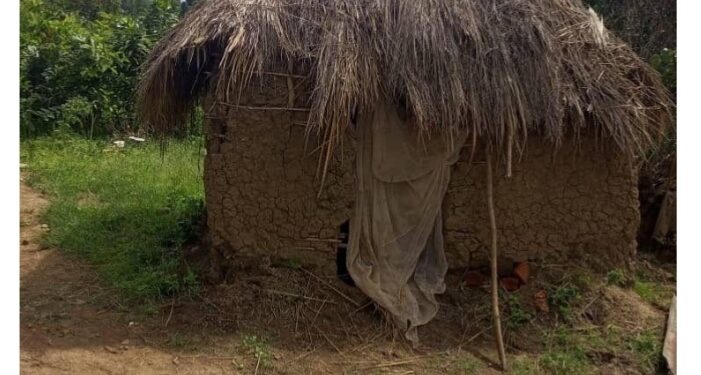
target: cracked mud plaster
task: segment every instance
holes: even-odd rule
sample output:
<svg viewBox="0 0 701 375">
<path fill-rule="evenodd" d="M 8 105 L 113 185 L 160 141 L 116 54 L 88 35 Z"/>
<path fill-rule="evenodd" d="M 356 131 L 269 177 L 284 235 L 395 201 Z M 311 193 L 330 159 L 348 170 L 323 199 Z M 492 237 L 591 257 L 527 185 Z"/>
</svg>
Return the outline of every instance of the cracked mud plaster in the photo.
<svg viewBox="0 0 701 375">
<path fill-rule="evenodd" d="M 275 110 L 245 110 L 217 104 L 212 113 L 217 119 L 206 120 L 207 153 L 205 164 L 206 203 L 208 210 L 208 224 L 216 242 L 225 243 L 220 250 L 227 259 L 290 258 L 304 264 L 333 265 L 335 255 L 335 241 L 339 225 L 350 217 L 354 198 L 354 142 L 351 132 L 347 132 L 329 168 L 326 183 L 319 197 L 318 158 L 318 139 L 314 133 L 305 139 L 306 113 Z M 495 185 L 495 200 L 500 255 L 517 261 L 542 259 L 551 263 L 575 262 L 601 270 L 628 266 L 636 250 L 636 234 L 639 223 L 637 176 L 630 162 L 615 153 L 611 145 L 602 146 L 590 138 L 582 138 L 577 145 L 566 142 L 555 154 L 551 145 L 532 135 L 520 160 L 516 153 L 513 163 L 513 176 L 506 179 L 503 160 L 497 167 Z M 478 150 L 471 165 L 469 141 L 454 169 L 443 209 L 446 250 L 451 267 L 479 266 L 487 263 L 489 236 L 483 156 Z M 283 107 L 287 106 L 288 90 L 284 79 L 269 78 L 255 84 L 241 105 Z M 307 99 L 297 93 L 295 107 L 305 107 Z M 211 97 L 204 108 L 210 108 Z"/>
</svg>

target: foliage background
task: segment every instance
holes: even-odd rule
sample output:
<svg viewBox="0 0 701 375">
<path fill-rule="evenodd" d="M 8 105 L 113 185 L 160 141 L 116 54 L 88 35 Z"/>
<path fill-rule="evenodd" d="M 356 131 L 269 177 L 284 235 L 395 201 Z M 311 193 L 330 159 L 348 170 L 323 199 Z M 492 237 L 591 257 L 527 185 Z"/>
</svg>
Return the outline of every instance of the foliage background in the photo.
<svg viewBox="0 0 701 375">
<path fill-rule="evenodd" d="M 677 37 L 676 14 L 676 0 L 584 0 L 603 17 L 606 27 L 629 44 L 634 50 L 660 72 L 665 83 L 674 96 L 676 92 L 676 41 Z"/>
<path fill-rule="evenodd" d="M 677 51 L 676 0 L 586 0 L 603 18 L 606 26 L 626 42 L 641 56 L 660 72 L 664 83 L 671 93 L 672 98 L 676 99 L 676 90 L 677 82 L 676 71 Z M 676 189 L 676 127 L 669 129 L 665 139 L 658 148 L 650 152 L 639 173 L 639 193 L 641 217 L 641 224 L 639 229 L 638 242 L 641 249 L 658 249 L 670 256 L 676 257 L 676 230 L 672 230 L 662 242 L 652 238 L 659 214 L 666 197 L 673 196 Z"/>
<path fill-rule="evenodd" d="M 45 135 L 57 130 L 67 130 L 89 137 L 137 130 L 134 115 L 134 93 L 139 67 L 150 49 L 164 31 L 177 22 L 181 11 L 178 0 L 22 0 L 20 4 L 20 70 L 21 134 L 23 138 Z"/>
</svg>

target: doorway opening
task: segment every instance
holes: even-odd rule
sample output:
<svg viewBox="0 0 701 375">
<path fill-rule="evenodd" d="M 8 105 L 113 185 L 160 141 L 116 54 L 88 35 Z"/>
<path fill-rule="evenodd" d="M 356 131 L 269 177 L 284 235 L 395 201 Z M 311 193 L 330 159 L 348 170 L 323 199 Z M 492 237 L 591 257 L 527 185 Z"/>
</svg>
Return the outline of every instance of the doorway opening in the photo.
<svg viewBox="0 0 701 375">
<path fill-rule="evenodd" d="M 347 220 L 339 226 L 337 250 L 336 258 L 337 274 L 338 278 L 346 284 L 352 286 L 356 286 L 347 268 L 347 254 L 349 238 L 349 221 Z"/>
</svg>

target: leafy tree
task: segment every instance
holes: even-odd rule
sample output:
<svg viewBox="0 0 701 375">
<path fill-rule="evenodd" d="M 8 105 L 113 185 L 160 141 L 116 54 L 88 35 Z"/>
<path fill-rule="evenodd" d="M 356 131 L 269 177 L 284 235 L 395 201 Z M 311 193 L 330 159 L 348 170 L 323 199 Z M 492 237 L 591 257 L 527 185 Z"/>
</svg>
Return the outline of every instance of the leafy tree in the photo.
<svg viewBox="0 0 701 375">
<path fill-rule="evenodd" d="M 133 98 L 140 65 L 158 37 L 178 20 L 179 5 L 169 0 L 130 1 L 22 0 L 20 16 L 20 94 L 22 135 L 26 137 L 66 128 L 89 137 L 136 129 Z"/>
<path fill-rule="evenodd" d="M 108 12 L 113 13 L 119 11 L 121 0 L 47 0 L 46 5 L 48 7 L 78 14 L 89 19 L 93 19 L 97 17 L 100 12 Z"/>
</svg>

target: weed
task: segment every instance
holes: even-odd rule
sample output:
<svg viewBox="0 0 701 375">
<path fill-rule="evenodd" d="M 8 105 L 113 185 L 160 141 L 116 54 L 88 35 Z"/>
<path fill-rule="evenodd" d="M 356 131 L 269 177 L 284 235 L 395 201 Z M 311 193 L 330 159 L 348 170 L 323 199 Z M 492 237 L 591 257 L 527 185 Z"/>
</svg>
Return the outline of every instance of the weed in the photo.
<svg viewBox="0 0 701 375">
<path fill-rule="evenodd" d="M 506 307 L 506 314 L 507 316 L 506 323 L 509 328 L 514 329 L 521 327 L 525 325 L 531 321 L 535 317 L 532 313 L 524 309 L 520 301 L 520 298 L 516 295 L 507 295 L 505 299 Z"/>
<path fill-rule="evenodd" d="M 577 289 L 579 293 L 581 293 L 591 289 L 594 283 L 594 279 L 592 276 L 591 272 L 577 270 L 572 273 L 568 278 L 569 279 L 569 283 Z"/>
<path fill-rule="evenodd" d="M 566 325 L 562 325 L 546 335 L 547 343 L 546 351 L 541 356 L 539 363 L 540 367 L 548 374 L 583 374 L 592 373 L 594 366 L 594 359 L 617 351 L 616 342 L 617 336 L 614 331 L 607 328 L 603 330 L 593 327 L 589 329 L 573 328 Z"/>
<path fill-rule="evenodd" d="M 588 374 L 593 372 L 593 369 L 589 360 L 585 353 L 580 349 L 574 348 L 576 349 L 549 351 L 543 354 L 540 359 L 540 364 L 549 374 L 560 375 L 583 374 Z"/>
<path fill-rule="evenodd" d="M 176 333 L 170 337 L 168 343 L 172 346 L 177 348 L 181 348 L 184 347 L 186 342 L 183 336 L 178 333 Z"/>
<path fill-rule="evenodd" d="M 468 354 L 457 362 L 457 366 L 459 373 L 464 374 L 477 374 L 479 369 L 481 368 L 481 363 L 472 355 Z"/>
<path fill-rule="evenodd" d="M 428 357 L 427 364 L 431 369 L 436 370 L 441 372 L 445 371 L 448 366 L 455 366 L 451 359 L 448 353 L 443 353 L 429 358 Z M 459 370 L 455 370 L 456 373 Z"/>
<path fill-rule="evenodd" d="M 523 355 L 519 355 L 512 358 L 512 362 L 510 368 L 509 374 L 514 375 L 535 375 L 539 373 L 538 368 L 538 364 L 537 360 L 527 356 Z"/>
<path fill-rule="evenodd" d="M 191 351 L 197 348 L 196 342 L 189 337 L 180 333 L 176 333 L 169 335 L 167 345 L 173 348 L 181 350 L 187 350 Z"/>
<path fill-rule="evenodd" d="M 640 279 L 636 279 L 633 285 L 634 291 L 645 301 L 663 309 L 667 309 L 668 308 L 673 296 L 673 291 L 657 282 L 653 281 L 647 281 Z"/>
<path fill-rule="evenodd" d="M 646 371 L 653 372 L 662 364 L 662 340 L 660 336 L 651 331 L 645 331 L 628 340 L 628 347 L 634 354 L 639 363 Z"/>
<path fill-rule="evenodd" d="M 548 294 L 548 299 L 549 305 L 553 307 L 561 317 L 562 316 L 565 320 L 569 320 L 571 313 L 571 309 L 572 305 L 581 295 L 580 289 L 571 282 L 567 281 L 562 284 L 551 288 Z"/>
<path fill-rule="evenodd" d="M 256 361 L 260 363 L 260 366 L 267 367 L 271 367 L 273 358 L 272 354 L 270 351 L 269 345 L 266 339 L 259 337 L 255 335 L 244 335 L 242 339 L 242 344 L 245 349 L 248 353 L 253 355 Z"/>
<path fill-rule="evenodd" d="M 607 284 L 610 285 L 625 286 L 627 283 L 627 279 L 625 273 L 620 269 L 614 269 L 607 273 L 606 278 Z"/>
<path fill-rule="evenodd" d="M 115 148 L 106 142 L 65 137 L 58 139 L 39 139 L 23 142 L 21 146 L 21 160 L 27 164 L 30 174 L 27 183 L 42 190 L 49 195 L 50 205 L 44 214 L 44 221 L 52 228 L 41 241 L 47 245 L 58 247 L 70 254 L 83 258 L 95 265 L 106 286 L 120 291 L 125 300 L 133 302 L 166 298 L 176 295 L 192 295 L 198 292 L 199 282 L 192 271 L 184 270 L 180 245 L 194 238 L 193 225 L 202 214 L 203 188 L 199 141 L 172 141 L 167 152 L 162 153 L 159 144 L 155 143 Z M 100 204 L 85 204 L 86 197 Z"/>
</svg>

